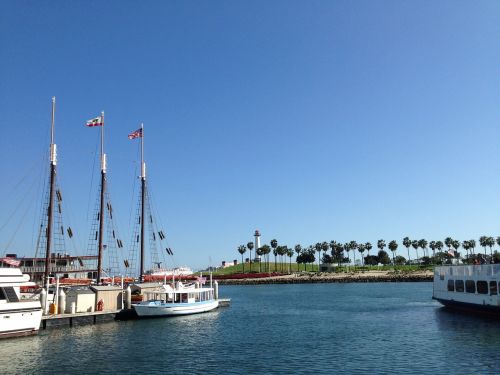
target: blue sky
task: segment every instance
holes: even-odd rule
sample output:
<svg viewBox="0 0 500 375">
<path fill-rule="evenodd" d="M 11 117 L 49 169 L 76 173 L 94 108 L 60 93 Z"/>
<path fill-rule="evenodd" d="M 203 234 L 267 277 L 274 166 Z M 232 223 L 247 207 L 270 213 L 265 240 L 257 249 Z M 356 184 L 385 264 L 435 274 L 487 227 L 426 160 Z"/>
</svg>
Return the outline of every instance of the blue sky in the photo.
<svg viewBox="0 0 500 375">
<path fill-rule="evenodd" d="M 121 234 L 128 246 L 133 187 L 138 159 L 138 144 L 125 136 L 144 122 L 148 175 L 155 201 L 172 248 L 176 251 L 175 264 L 199 268 L 238 258 L 237 246 L 251 240 L 254 229 L 261 229 L 263 243 L 275 238 L 281 243 L 309 245 L 319 241 L 370 241 L 409 238 L 443 239 L 449 235 L 460 240 L 498 234 L 499 192 L 500 2 L 494 1 L 158 1 L 147 2 L 123 1 L 5 1 L 0 4 L 0 90 L 2 175 L 0 221 L 1 251 L 29 255 L 34 253 L 33 224 L 40 217 L 36 207 L 41 195 L 23 175 L 38 173 L 49 142 L 50 99 L 56 95 L 56 140 L 59 150 L 59 176 L 71 225 L 78 236 L 77 247 L 85 248 L 90 224 L 86 216 L 96 197 L 90 192 L 98 130 L 85 128 L 84 122 L 105 110 L 110 187 Z M 9 216 L 18 206 L 16 217 L 24 216 L 24 221 Z"/>
</svg>

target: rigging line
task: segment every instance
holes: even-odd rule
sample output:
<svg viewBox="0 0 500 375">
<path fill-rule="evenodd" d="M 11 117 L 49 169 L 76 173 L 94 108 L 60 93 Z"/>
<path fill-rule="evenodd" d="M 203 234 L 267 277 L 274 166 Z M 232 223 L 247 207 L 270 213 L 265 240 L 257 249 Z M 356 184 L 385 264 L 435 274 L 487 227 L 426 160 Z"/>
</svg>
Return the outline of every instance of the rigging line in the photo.
<svg viewBox="0 0 500 375">
<path fill-rule="evenodd" d="M 42 193 L 42 199 L 38 200 L 38 201 L 35 207 L 35 212 L 33 215 L 32 230 L 31 249 L 35 244 L 34 240 L 35 238 L 35 233 L 40 232 L 36 228 L 38 222 L 36 212 L 40 212 L 40 207 L 42 206 L 43 196 L 43 191 L 41 188 L 43 184 L 43 189 L 45 189 L 46 178 L 44 178 L 48 169 L 45 162 L 42 156 L 41 160 L 43 160 L 43 164 L 41 164 L 39 170 L 39 174 L 37 178 L 38 183 L 37 187 L 37 191 Z M 39 236 L 38 234 L 37 242 L 36 249 L 38 246 Z"/>
<path fill-rule="evenodd" d="M 36 198 L 34 195 L 31 200 L 27 206 L 17 226 L 17 227 L 5 247 L 6 249 L 10 247 L 16 235 L 24 221 L 25 218 L 28 212 L 29 212 L 33 202 Z"/>
<path fill-rule="evenodd" d="M 33 176 L 33 175 L 32 171 L 37 169 L 36 168 L 38 163 L 38 159 L 33 164 L 28 170 L 25 175 L 20 178 L 14 185 L 9 192 L 7 192 L 5 196 L 9 197 L 13 195 L 15 193 L 20 193 L 19 187 L 29 176 Z"/>
<path fill-rule="evenodd" d="M 92 165 L 91 180 L 90 186 L 88 199 L 87 202 L 87 207 L 86 222 L 90 221 L 89 220 L 90 203 L 93 186 L 95 172 L 95 168 L 98 149 L 100 139 L 98 134 L 95 149 L 93 153 L 94 156 Z M 99 133 L 100 132 L 95 132 L 98 133 Z"/>
<path fill-rule="evenodd" d="M 136 150 L 136 158 L 134 162 L 135 166 L 135 167 L 133 175 L 133 187 L 130 207 L 129 214 L 129 223 L 128 227 L 131 228 L 132 216 L 132 212 L 135 206 L 134 203 L 136 191 L 137 181 L 138 181 L 137 174 L 138 170 L 137 159 L 139 154 L 140 148 L 139 142 L 137 142 L 138 144 Z"/>
<path fill-rule="evenodd" d="M 15 215 L 16 212 L 19 211 L 22 206 L 26 201 L 26 197 L 30 195 L 31 192 L 36 184 L 36 179 L 35 179 L 28 188 L 27 192 L 21 200 L 14 208 L 11 212 L 7 217 L 6 222 L 1 225 L 0 226 L 0 232 L 10 223 Z M 33 196 L 32 199 L 33 201 Z"/>
</svg>

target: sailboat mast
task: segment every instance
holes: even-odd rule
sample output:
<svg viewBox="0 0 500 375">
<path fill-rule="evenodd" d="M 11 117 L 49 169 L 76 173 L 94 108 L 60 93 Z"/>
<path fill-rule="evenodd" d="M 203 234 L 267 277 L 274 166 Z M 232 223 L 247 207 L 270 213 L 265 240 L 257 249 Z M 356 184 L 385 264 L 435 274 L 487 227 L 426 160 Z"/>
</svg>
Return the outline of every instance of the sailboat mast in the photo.
<svg viewBox="0 0 500 375">
<path fill-rule="evenodd" d="M 44 283 L 47 284 L 49 279 L 50 272 L 51 244 L 52 231 L 53 217 L 53 207 L 55 188 L 55 181 L 57 158 L 56 145 L 54 142 L 54 131 L 55 109 L 55 96 L 52 99 L 52 108 L 51 131 L 50 158 L 50 182 L 49 201 L 47 214 L 48 216 L 48 220 L 46 238 L 47 236 L 46 247 L 45 267 L 44 278 Z"/>
<path fill-rule="evenodd" d="M 101 283 L 102 261 L 103 253 L 103 244 L 104 222 L 104 207 L 106 184 L 106 155 L 104 152 L 104 111 L 101 114 L 101 187 L 100 202 L 99 225 L 98 250 L 97 280 L 97 284 L 100 285 Z"/>
<path fill-rule="evenodd" d="M 143 281 L 144 271 L 144 265 L 145 243 L 144 239 L 145 225 L 145 194 L 146 178 L 144 158 L 144 134 L 143 125 L 141 122 L 141 211 L 140 222 L 141 226 L 140 231 L 140 236 L 141 240 L 140 247 L 140 273 L 139 277 L 140 281 Z"/>
</svg>

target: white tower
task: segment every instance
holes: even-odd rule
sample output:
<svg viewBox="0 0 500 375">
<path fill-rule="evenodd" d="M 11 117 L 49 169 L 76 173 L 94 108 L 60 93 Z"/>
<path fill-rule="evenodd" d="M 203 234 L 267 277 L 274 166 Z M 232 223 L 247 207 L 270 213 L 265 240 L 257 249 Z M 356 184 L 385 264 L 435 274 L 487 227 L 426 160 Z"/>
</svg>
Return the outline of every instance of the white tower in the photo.
<svg viewBox="0 0 500 375">
<path fill-rule="evenodd" d="M 260 247 L 260 234 L 259 230 L 255 230 L 254 237 L 255 235 L 255 240 L 254 244 L 255 250 L 259 249 Z M 258 258 L 260 263 L 261 256 L 259 254 Z"/>
</svg>

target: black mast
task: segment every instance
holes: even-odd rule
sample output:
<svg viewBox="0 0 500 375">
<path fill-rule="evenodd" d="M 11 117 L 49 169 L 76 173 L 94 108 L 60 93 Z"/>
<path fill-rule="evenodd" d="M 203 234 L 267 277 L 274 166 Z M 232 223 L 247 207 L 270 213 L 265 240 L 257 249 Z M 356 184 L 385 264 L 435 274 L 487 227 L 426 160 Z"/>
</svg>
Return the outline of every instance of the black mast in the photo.
<svg viewBox="0 0 500 375">
<path fill-rule="evenodd" d="M 45 267 L 44 278 L 44 283 L 48 285 L 50 271 L 51 245 L 52 230 L 53 218 L 53 207 L 55 188 L 56 166 L 57 161 L 56 156 L 57 154 L 56 149 L 56 145 L 54 142 L 54 129 L 55 107 L 55 96 L 52 99 L 52 110 L 51 133 L 50 156 L 50 184 L 49 201 L 47 214 L 48 216 L 48 220 L 46 236 L 47 236 L 46 247 Z"/>
<path fill-rule="evenodd" d="M 144 275 L 144 263 L 145 247 L 144 240 L 145 218 L 145 200 L 146 178 L 144 158 L 144 137 L 143 124 L 141 124 L 141 207 L 140 222 L 141 226 L 140 231 L 140 236 L 141 240 L 140 247 L 140 268 L 139 281 L 142 282 Z"/>
<path fill-rule="evenodd" d="M 104 206 L 106 183 L 106 156 L 104 153 L 104 111 L 101 114 L 101 185 L 100 202 L 99 225 L 98 252 L 97 282 L 99 286 L 101 283 L 102 261 L 103 251 L 103 243 L 104 221 Z"/>
</svg>

